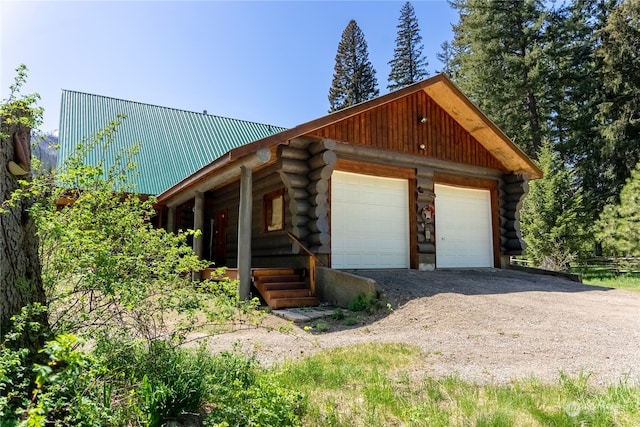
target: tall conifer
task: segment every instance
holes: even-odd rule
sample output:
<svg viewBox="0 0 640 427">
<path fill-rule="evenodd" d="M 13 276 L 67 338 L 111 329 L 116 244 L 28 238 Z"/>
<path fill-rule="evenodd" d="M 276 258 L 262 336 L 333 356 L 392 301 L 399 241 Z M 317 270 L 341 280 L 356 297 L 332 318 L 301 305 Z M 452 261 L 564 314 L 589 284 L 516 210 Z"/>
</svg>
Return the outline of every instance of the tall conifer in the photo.
<svg viewBox="0 0 640 427">
<path fill-rule="evenodd" d="M 493 120 L 529 154 L 534 156 L 541 145 L 545 129 L 545 106 L 540 101 L 545 92 L 543 81 L 544 71 L 542 57 L 542 36 L 545 23 L 543 6 L 540 0 L 512 0 L 498 1 L 476 0 L 453 0 L 451 5 L 460 12 L 460 20 L 454 27 L 453 50 L 456 54 L 457 77 L 456 82 L 475 102 Z"/>
<path fill-rule="evenodd" d="M 614 256 L 635 257 L 640 257 L 640 228 L 638 225 L 640 222 L 640 163 L 638 163 L 623 187 L 620 193 L 620 202 L 616 205 L 606 205 L 599 220 L 596 224 L 597 232 L 597 236 L 602 242 L 606 253 Z"/>
<path fill-rule="evenodd" d="M 374 69 L 369 59 L 367 44 L 363 33 L 357 24 L 355 20 L 351 20 L 343 32 L 336 55 L 333 78 L 328 97 L 330 105 L 329 112 L 333 112 L 368 100 L 375 97 L 379 94 L 378 85 Z"/>
<path fill-rule="evenodd" d="M 618 0 L 574 0 L 570 5 L 550 11 L 545 36 L 545 85 L 547 89 L 546 97 L 552 113 L 549 119 L 549 139 L 567 164 L 571 166 L 575 172 L 576 182 L 583 190 L 585 208 L 591 213 L 590 219 L 595 220 L 606 203 L 610 203 L 612 195 L 616 191 L 606 177 L 607 162 L 604 156 L 603 148 L 605 144 L 595 119 L 605 95 L 604 86 L 603 61 L 596 53 L 596 49 L 601 43 L 600 38 L 608 17 Z"/>
<path fill-rule="evenodd" d="M 393 59 L 389 63 L 391 70 L 388 79 L 388 89 L 393 90 L 401 88 L 417 82 L 425 78 L 428 74 L 426 68 L 428 64 L 426 58 L 422 55 L 423 47 L 417 18 L 413 6 L 408 1 L 402 6 L 398 26 L 397 24 L 398 31 L 396 39 Z"/>
<path fill-rule="evenodd" d="M 582 226 L 584 222 L 581 217 L 584 212 L 582 208 L 583 198 L 581 190 L 575 188 L 573 172 L 567 167 L 549 142 L 544 142 L 540 148 L 539 165 L 544 174 L 544 178 L 530 182 L 530 189 L 521 211 L 521 229 L 527 245 L 526 252 L 527 259 L 535 265 L 554 270 L 563 270 L 569 267 L 569 263 L 583 253 L 588 241 Z"/>
<path fill-rule="evenodd" d="M 640 0 L 625 0 L 620 3 L 610 15 L 601 33 L 602 38 L 596 53 L 602 61 L 602 80 L 605 93 L 603 101 L 599 106 L 600 131 L 604 139 L 602 154 L 606 167 L 604 177 L 613 193 L 617 196 L 637 163 L 640 162 Z"/>
</svg>

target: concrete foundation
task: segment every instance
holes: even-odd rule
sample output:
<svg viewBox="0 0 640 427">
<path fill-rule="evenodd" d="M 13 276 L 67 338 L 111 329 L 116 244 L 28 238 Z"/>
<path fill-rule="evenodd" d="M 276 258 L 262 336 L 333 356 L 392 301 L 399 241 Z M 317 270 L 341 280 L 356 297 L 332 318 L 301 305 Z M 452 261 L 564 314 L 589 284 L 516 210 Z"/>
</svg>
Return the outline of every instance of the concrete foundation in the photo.
<svg viewBox="0 0 640 427">
<path fill-rule="evenodd" d="M 377 292 L 377 284 L 375 280 L 336 270 L 324 267 L 316 267 L 316 291 L 318 298 L 322 301 L 338 307 L 348 308 L 349 302 L 361 295 L 376 296 Z"/>
</svg>

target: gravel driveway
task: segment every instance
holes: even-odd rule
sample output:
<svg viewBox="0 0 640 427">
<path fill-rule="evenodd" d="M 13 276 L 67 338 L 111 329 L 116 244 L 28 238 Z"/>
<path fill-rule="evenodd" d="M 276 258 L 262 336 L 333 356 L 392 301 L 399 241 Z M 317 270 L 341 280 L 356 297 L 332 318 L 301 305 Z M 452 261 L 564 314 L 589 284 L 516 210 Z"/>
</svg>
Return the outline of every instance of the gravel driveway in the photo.
<svg viewBox="0 0 640 427">
<path fill-rule="evenodd" d="M 240 343 L 243 349 L 254 352 L 267 365 L 307 355 L 323 349 L 365 342 L 401 342 L 419 346 L 424 352 L 424 363 L 416 368 L 416 375 L 444 376 L 456 373 L 465 379 L 480 382 L 503 382 L 532 375 L 546 381 L 556 381 L 560 369 L 574 375 L 583 370 L 592 374 L 591 379 L 597 384 L 610 384 L 628 376 L 631 384 L 640 384 L 640 293 L 589 286 L 558 278 L 507 270 L 488 270 L 421 271 L 411 270 L 360 271 L 356 273 L 376 280 L 383 299 L 391 303 L 393 312 L 362 318 L 361 324 L 350 328 L 334 321 L 329 332 L 314 334 L 305 331 L 297 324 L 289 334 L 260 329 L 242 330 L 216 337 L 210 344 L 213 350 L 230 349 L 234 342 Z M 276 326 L 287 322 L 271 315 L 267 323 Z"/>
</svg>

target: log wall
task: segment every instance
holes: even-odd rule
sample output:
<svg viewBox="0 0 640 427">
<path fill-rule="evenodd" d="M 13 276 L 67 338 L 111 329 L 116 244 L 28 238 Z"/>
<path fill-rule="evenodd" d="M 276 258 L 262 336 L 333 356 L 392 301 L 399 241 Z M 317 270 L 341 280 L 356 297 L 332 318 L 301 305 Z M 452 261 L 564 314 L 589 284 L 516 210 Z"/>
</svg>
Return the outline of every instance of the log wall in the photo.
<svg viewBox="0 0 640 427">
<path fill-rule="evenodd" d="M 279 266 L 306 267 L 307 257 L 286 233 L 291 233 L 315 253 L 320 254 L 330 254 L 329 216 L 329 180 L 338 158 L 332 148 L 335 143 L 329 140 L 295 139 L 288 145 L 278 146 L 278 160 L 275 164 L 253 174 L 252 256 L 254 267 Z M 236 181 L 206 194 L 209 200 L 204 223 L 208 223 L 218 210 L 227 208 L 226 244 L 227 266 L 233 267 L 237 265 L 239 189 L 239 182 Z M 264 228 L 264 212 L 263 199 L 265 194 L 284 188 L 284 196 L 285 216 L 284 221 L 285 229 L 266 232 Z"/>
<path fill-rule="evenodd" d="M 497 160 L 468 132 L 463 128 L 424 92 L 420 91 L 413 94 L 327 126 L 314 132 L 315 136 L 322 137 L 364 146 L 443 160 L 505 171 L 504 166 Z M 426 123 L 420 123 L 420 117 L 426 117 Z"/>
<path fill-rule="evenodd" d="M 288 230 L 316 254 L 330 254 L 329 205 L 329 181 L 338 159 L 334 151 L 335 142 L 331 140 L 323 140 L 319 141 L 299 138 L 294 140 L 287 146 L 280 146 L 278 150 L 277 170 L 285 187 L 288 198 L 288 209 L 292 220 L 289 224 Z"/>
<path fill-rule="evenodd" d="M 418 269 L 431 269 L 435 268 L 436 259 L 435 234 L 435 216 L 430 212 L 430 208 L 434 206 L 435 197 L 434 186 L 434 175 L 433 170 L 418 168 L 416 172 L 415 199 L 415 211 L 417 239 L 415 243 L 417 247 L 418 265 Z"/>
<path fill-rule="evenodd" d="M 508 256 L 521 255 L 526 247 L 520 228 L 520 211 L 525 197 L 529 188 L 528 182 L 522 175 L 506 174 L 502 177 L 500 188 L 500 224 L 501 246 L 501 253 Z"/>
</svg>

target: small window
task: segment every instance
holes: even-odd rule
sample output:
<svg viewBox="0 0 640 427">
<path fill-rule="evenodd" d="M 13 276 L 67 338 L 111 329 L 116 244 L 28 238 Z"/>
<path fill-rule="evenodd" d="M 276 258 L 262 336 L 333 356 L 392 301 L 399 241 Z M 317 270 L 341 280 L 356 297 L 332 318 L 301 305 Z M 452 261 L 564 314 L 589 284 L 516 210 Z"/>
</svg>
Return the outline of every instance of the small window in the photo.
<svg viewBox="0 0 640 427">
<path fill-rule="evenodd" d="M 269 231 L 284 230 L 284 190 L 281 189 L 265 195 L 263 200 L 264 224 L 264 230 L 268 232 Z"/>
</svg>

